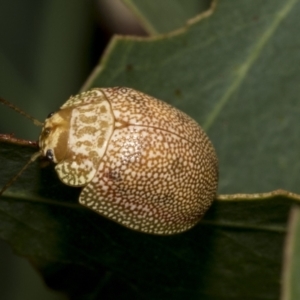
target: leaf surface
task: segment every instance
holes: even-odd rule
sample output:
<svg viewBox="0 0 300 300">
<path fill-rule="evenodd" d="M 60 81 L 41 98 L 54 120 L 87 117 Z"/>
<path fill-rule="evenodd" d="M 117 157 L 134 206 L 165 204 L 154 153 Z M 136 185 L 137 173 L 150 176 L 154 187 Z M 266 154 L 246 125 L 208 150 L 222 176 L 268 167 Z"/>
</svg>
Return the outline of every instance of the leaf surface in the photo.
<svg viewBox="0 0 300 300">
<path fill-rule="evenodd" d="M 281 268 L 281 254 L 286 228 L 287 217 L 291 204 L 299 202 L 300 197 L 283 192 L 250 199 L 238 196 L 232 201 L 227 201 L 220 196 L 202 221 L 194 228 L 188 232 L 172 236 L 153 236 L 131 231 L 116 224 L 79 205 L 77 201 L 79 189 L 68 188 L 59 182 L 51 166 L 43 167 L 38 163 L 30 167 L 0 202 L 0 236 L 11 244 L 17 253 L 27 257 L 39 269 L 49 286 L 53 288 L 66 291 L 73 299 L 93 299 L 108 294 L 119 299 L 151 299 L 156 298 L 223 299 L 223 293 L 234 299 L 263 299 L 267 294 L 269 299 L 277 299 L 279 292 L 279 276 Z M 0 157 L 5 169 L 20 170 L 21 160 L 14 151 L 15 145 L 1 144 Z M 18 154 L 25 158 L 31 155 L 32 149 L 17 147 Z M 13 155 L 7 158 L 7 152 Z M 113 289 L 116 284 L 120 289 Z"/>
<path fill-rule="evenodd" d="M 140 90 L 172 104 L 187 113 L 200 123 L 207 132 L 216 148 L 219 159 L 220 170 L 219 193 L 249 193 L 264 192 L 280 188 L 300 193 L 298 181 L 299 169 L 297 138 L 300 134 L 300 120 L 297 107 L 298 103 L 300 72 L 296 62 L 300 60 L 300 53 L 298 49 L 300 38 L 296 32 L 299 27 L 299 17 L 300 5 L 298 0 L 280 1 L 266 1 L 258 6 L 246 0 L 238 1 L 224 1 L 220 0 L 213 14 L 173 34 L 144 39 L 129 37 L 114 37 L 99 65 L 82 89 L 98 86 L 127 86 Z"/>
<path fill-rule="evenodd" d="M 300 212 L 299 207 L 294 207 L 291 213 L 289 222 L 287 240 L 285 246 L 285 251 L 283 269 L 283 286 L 281 296 L 281 300 L 295 300 L 300 298 L 299 277 L 300 279 L 300 216 Z"/>
<path fill-rule="evenodd" d="M 205 0 L 185 0 L 184 2 L 179 0 L 166 0 L 162 1 L 156 0 L 123 0 L 124 3 L 133 11 L 144 27 L 148 32 L 152 34 L 161 33 L 167 33 L 173 30 L 175 30 L 187 24 L 187 19 L 188 20 L 194 17 L 209 8 L 209 1 Z"/>
</svg>

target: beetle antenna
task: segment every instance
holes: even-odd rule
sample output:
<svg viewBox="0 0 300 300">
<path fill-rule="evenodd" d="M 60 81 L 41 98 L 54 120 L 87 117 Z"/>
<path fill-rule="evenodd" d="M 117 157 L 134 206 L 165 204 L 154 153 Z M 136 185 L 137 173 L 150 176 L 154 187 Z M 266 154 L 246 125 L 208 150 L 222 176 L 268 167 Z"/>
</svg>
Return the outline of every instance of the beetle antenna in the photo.
<svg viewBox="0 0 300 300">
<path fill-rule="evenodd" d="M 36 119 L 19 108 L 15 106 L 6 100 L 0 97 L 0 103 L 1 103 L 7 106 L 13 110 L 17 112 L 30 120 L 37 126 L 43 126 L 43 123 Z M 1 196 L 1 191 L 0 194 Z"/>
<path fill-rule="evenodd" d="M 5 185 L 1 190 L 0 192 L 0 196 L 5 192 L 7 188 L 13 184 L 16 180 L 23 172 L 27 167 L 39 157 L 43 154 L 39 151 L 39 152 L 34 153 L 29 160 L 16 175 L 11 178 Z"/>
</svg>

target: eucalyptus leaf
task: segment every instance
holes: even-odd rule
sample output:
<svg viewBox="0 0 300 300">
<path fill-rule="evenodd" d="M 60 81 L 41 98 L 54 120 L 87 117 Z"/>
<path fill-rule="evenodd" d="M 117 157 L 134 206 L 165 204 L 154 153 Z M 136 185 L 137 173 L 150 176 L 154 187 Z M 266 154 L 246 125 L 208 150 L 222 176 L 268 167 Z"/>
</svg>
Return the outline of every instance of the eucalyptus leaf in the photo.
<svg viewBox="0 0 300 300">
<path fill-rule="evenodd" d="M 265 1 L 256 5 L 251 1 L 244 0 L 226 1 L 221 0 L 216 7 L 215 12 L 207 18 L 201 18 L 178 32 L 167 35 L 143 39 L 139 38 L 115 36 L 100 63 L 83 88 L 114 86 L 128 86 L 149 94 L 167 102 L 186 112 L 203 126 L 214 144 L 219 158 L 220 170 L 219 193 L 250 193 L 263 192 L 281 188 L 295 192 L 300 192 L 298 181 L 300 165 L 297 138 L 300 134 L 300 121 L 298 107 L 300 91 L 300 71 L 297 63 L 300 59 L 299 45 L 300 37 L 296 30 L 300 27 L 300 3 L 295 0 L 284 1 L 279 0 Z"/>
<path fill-rule="evenodd" d="M 179 0 L 166 0 L 162 1 L 158 0 L 121 0 L 134 12 L 138 19 L 147 31 L 152 34 L 163 33 L 167 33 L 170 31 L 175 30 L 185 25 L 186 25 L 187 21 L 192 18 L 208 9 L 211 1 L 207 0 L 187 0 L 183 1 Z"/>
<path fill-rule="evenodd" d="M 298 206 L 293 208 L 290 218 L 289 222 L 287 240 L 285 247 L 285 252 L 283 266 L 283 285 L 281 297 L 281 300 L 296 300 L 300 298 L 300 288 L 299 284 L 300 272 L 300 210 Z"/>
<path fill-rule="evenodd" d="M 18 254 L 25 256 L 38 268 L 49 286 L 67 292 L 72 299 L 95 299 L 106 294 L 119 299 L 151 299 L 155 298 L 190 299 L 223 299 L 224 294 L 237 299 L 278 299 L 282 252 L 288 214 L 291 204 L 300 202 L 300 196 L 294 195 L 284 192 L 248 197 L 241 195 L 230 201 L 221 195 L 201 222 L 189 232 L 171 236 L 154 236 L 132 231 L 110 221 L 79 205 L 77 201 L 79 189 L 66 187 L 58 180 L 52 166 L 42 167 L 43 160 L 31 166 L 16 183 L 0 200 L 0 237 L 10 243 Z M 17 171 L 25 160 L 32 154 L 33 150 L 3 143 L 0 149 L 0 163 L 13 173 Z M 8 172 L 0 175 L 2 181 Z M 113 289 L 116 283 L 121 289 Z"/>
</svg>

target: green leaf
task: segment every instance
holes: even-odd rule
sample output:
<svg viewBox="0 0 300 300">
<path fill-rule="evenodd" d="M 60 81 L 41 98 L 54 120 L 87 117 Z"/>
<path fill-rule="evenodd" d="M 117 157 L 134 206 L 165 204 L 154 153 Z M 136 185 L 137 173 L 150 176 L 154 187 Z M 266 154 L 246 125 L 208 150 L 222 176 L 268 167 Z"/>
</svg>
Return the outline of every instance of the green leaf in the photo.
<svg viewBox="0 0 300 300">
<path fill-rule="evenodd" d="M 208 9 L 210 1 L 204 0 L 185 0 L 184 2 L 180 0 L 166 0 L 162 1 L 156 0 L 123 0 L 124 3 L 133 11 L 144 27 L 148 32 L 152 34 L 159 33 L 166 33 L 179 28 L 187 24 L 187 20 L 193 18 L 198 14 Z"/>
<path fill-rule="evenodd" d="M 300 298 L 300 288 L 299 284 L 300 272 L 300 211 L 299 207 L 294 207 L 291 214 L 288 229 L 288 236 L 287 241 L 285 247 L 284 264 L 283 281 L 283 290 L 281 300 L 296 300 Z"/>
<path fill-rule="evenodd" d="M 146 39 L 122 37 L 117 36 L 112 40 L 100 65 L 86 83 L 84 89 L 97 86 L 126 86 L 135 88 L 168 102 L 186 112 L 200 123 L 207 132 L 216 148 L 220 165 L 220 176 L 219 189 L 220 193 L 263 192 L 280 188 L 300 192 L 298 181 L 300 162 L 298 158 L 297 138 L 300 134 L 300 119 L 296 108 L 298 103 L 300 72 L 296 62 L 300 60 L 298 48 L 300 37 L 295 31 L 299 26 L 300 3 L 296 0 L 282 1 L 265 1 L 259 5 L 254 5 L 250 0 L 238 1 L 219 1 L 215 13 L 187 27 L 179 33 Z"/>
<path fill-rule="evenodd" d="M 50 287 L 67 292 L 72 299 L 97 299 L 107 294 L 116 299 L 184 299 L 224 299 L 224 295 L 234 299 L 277 299 L 279 292 L 279 279 L 281 268 L 281 254 L 289 209 L 292 204 L 300 201 L 300 197 L 284 192 L 276 192 L 266 195 L 260 195 L 255 199 L 250 200 L 240 195 L 230 202 L 223 195 L 214 204 L 202 222 L 188 232 L 172 236 L 153 236 L 131 231 L 116 224 L 77 204 L 77 196 L 71 193 L 79 190 L 66 187 L 59 182 L 50 166 L 43 168 L 33 165 L 19 180 L 14 187 L 0 202 L 0 235 L 12 245 L 18 254 L 28 257 L 41 273 Z M 1 144 L 0 153 L 1 162 L 12 172 L 20 168 L 20 158 L 16 161 L 5 156 L 16 148 L 22 157 L 29 156 L 32 151 L 12 145 Z M 39 190 L 34 190 L 35 183 L 39 186 Z M 40 175 L 31 177 L 38 170 Z"/>
</svg>

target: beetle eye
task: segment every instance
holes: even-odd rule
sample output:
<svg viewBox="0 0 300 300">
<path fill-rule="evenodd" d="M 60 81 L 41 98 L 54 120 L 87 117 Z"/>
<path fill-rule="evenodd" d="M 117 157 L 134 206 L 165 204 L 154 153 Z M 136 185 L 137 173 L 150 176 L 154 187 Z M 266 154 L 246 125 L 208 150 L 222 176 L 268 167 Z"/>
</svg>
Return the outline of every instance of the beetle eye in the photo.
<svg viewBox="0 0 300 300">
<path fill-rule="evenodd" d="M 47 119 L 53 116 L 55 112 L 52 112 L 48 114 Z"/>
<path fill-rule="evenodd" d="M 51 129 L 48 127 L 49 128 L 45 128 L 44 131 L 44 135 L 47 136 L 50 134 Z"/>
<path fill-rule="evenodd" d="M 50 149 L 48 149 L 46 153 L 46 157 L 51 161 L 53 161 L 53 151 Z"/>
</svg>

